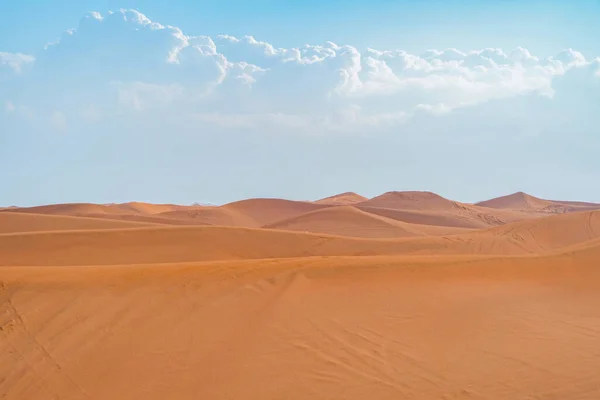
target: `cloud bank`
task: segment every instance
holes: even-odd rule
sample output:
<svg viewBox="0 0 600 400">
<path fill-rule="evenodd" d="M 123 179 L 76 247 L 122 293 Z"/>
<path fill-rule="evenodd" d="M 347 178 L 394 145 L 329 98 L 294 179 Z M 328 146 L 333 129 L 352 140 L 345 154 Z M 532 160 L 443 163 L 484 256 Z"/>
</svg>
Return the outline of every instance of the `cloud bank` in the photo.
<svg viewBox="0 0 600 400">
<path fill-rule="evenodd" d="M 600 70 L 600 59 L 587 60 L 581 53 L 569 48 L 551 57 L 536 57 L 523 47 L 508 51 L 491 48 L 464 52 L 456 49 L 429 50 L 417 55 L 400 50 L 358 49 L 352 46 L 327 42 L 321 45 L 306 45 L 300 48 L 279 48 L 250 36 L 238 38 L 226 35 L 214 37 L 188 35 L 176 27 L 162 25 L 133 10 L 121 10 L 103 15 L 95 12 L 84 17 L 76 28 L 65 32 L 60 39 L 34 55 L 0 53 L 0 102 L 6 105 L 5 112 L 31 120 L 36 118 L 64 129 L 73 120 L 93 123 L 114 115 L 147 114 L 152 116 L 163 115 L 189 120 L 190 124 L 228 128 L 282 127 L 300 131 L 366 132 L 399 126 L 416 117 L 427 115 L 433 118 L 494 101 L 508 100 L 519 97 L 550 99 L 557 97 L 585 97 L 587 101 L 596 101 Z"/>
</svg>

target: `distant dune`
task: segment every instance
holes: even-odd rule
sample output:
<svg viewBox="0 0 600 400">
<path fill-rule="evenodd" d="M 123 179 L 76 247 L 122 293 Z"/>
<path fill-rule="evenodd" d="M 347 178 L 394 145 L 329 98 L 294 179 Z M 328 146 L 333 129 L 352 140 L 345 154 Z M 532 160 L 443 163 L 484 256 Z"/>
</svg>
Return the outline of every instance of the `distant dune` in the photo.
<svg viewBox="0 0 600 400">
<path fill-rule="evenodd" d="M 313 256 L 338 256 L 428 254 L 433 255 L 450 254 L 505 255 L 539 254 L 560 249 L 597 238 L 600 233 L 600 212 L 589 212 L 560 215 L 518 222 L 500 227 L 446 236 L 412 237 L 396 239 L 363 239 L 276 230 L 223 227 L 166 227 L 107 230 L 71 231 L 0 235 L 0 265 L 63 265 L 128 264 L 269 258 L 283 258 Z M 358 218 L 364 218 L 364 214 L 358 213 Z M 568 234 L 563 230 L 569 228 Z"/>
<path fill-rule="evenodd" d="M 563 213 L 596 210 L 600 210 L 600 204 L 572 201 L 566 201 L 546 200 L 538 198 L 522 192 L 518 192 L 513 194 L 496 198 L 489 200 L 477 203 L 477 206 L 500 209 L 507 209 L 531 211 L 535 211 L 543 213 Z"/>
<path fill-rule="evenodd" d="M 137 202 L 131 202 L 129 203 L 117 204 L 109 206 L 119 209 L 124 212 L 129 213 L 131 212 L 141 214 L 156 214 L 183 209 L 189 208 L 189 206 L 181 206 L 170 204 L 153 204 Z"/>
<path fill-rule="evenodd" d="M 533 210 L 546 210 L 550 211 L 559 208 L 560 204 L 550 201 L 541 199 L 522 192 L 518 192 L 510 195 L 500 197 L 477 203 L 478 206 L 491 208 L 508 209 Z"/>
<path fill-rule="evenodd" d="M 466 229 L 439 226 L 411 224 L 384 217 L 373 213 L 369 213 L 350 206 L 339 206 L 310 212 L 265 226 L 267 228 L 301 231 L 354 237 L 379 238 L 411 237 L 463 233 Z"/>
<path fill-rule="evenodd" d="M 24 232 L 50 231 L 79 230 L 114 229 L 123 228 L 146 227 L 156 226 L 155 224 L 109 220 L 105 220 L 90 218 L 82 218 L 66 216 L 41 215 L 25 213 L 0 212 L 0 234 Z"/>
<path fill-rule="evenodd" d="M 317 204 L 309 202 L 295 201 L 279 199 L 249 199 L 227 204 L 221 207 L 224 209 L 242 214 L 254 220 L 260 226 L 270 224 L 285 219 L 300 215 L 304 213 L 327 207 L 327 205 Z"/>
<path fill-rule="evenodd" d="M 104 205 L 88 203 L 70 203 L 66 204 L 56 204 L 13 209 L 14 212 L 59 215 L 69 215 L 74 216 L 92 214 L 123 214 L 127 212 L 121 209 L 116 205 Z"/>
<path fill-rule="evenodd" d="M 158 214 L 160 217 L 184 221 L 191 223 L 225 226 L 248 227 L 260 227 L 259 223 L 249 216 L 242 213 L 234 209 L 223 207 L 203 207 L 194 209 L 182 209 L 173 211 L 169 211 Z"/>
<path fill-rule="evenodd" d="M 367 201 L 360 203 L 359 206 L 402 210 L 450 210 L 456 208 L 457 203 L 430 192 L 407 191 L 401 192 L 394 191 L 388 192 Z"/>
<path fill-rule="evenodd" d="M 363 202 L 369 200 L 365 197 L 357 194 L 353 192 L 347 192 L 338 194 L 315 201 L 315 203 L 319 204 L 336 205 L 351 205 Z"/>
<path fill-rule="evenodd" d="M 10 400 L 33 399 L 124 399 L 133 400 L 188 399 L 394 400 L 399 399 L 597 399 L 600 391 L 598 344 L 600 340 L 600 204 L 571 201 L 550 201 L 519 193 L 468 205 L 428 192 L 389 192 L 369 200 L 350 192 L 319 200 L 249 199 L 218 206 L 133 203 L 115 204 L 80 203 L 0 209 L 0 398 Z"/>
</svg>

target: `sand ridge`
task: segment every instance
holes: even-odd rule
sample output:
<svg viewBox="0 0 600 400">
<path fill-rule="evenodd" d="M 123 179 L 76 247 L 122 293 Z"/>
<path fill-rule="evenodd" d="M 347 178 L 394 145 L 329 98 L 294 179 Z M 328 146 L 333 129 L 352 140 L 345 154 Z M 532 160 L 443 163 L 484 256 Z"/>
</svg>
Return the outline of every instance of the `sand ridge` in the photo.
<svg viewBox="0 0 600 400">
<path fill-rule="evenodd" d="M 600 212 L 593 203 L 548 201 L 521 193 L 473 205 L 450 200 L 428 192 L 391 192 L 367 201 L 350 192 L 313 202 L 278 199 L 250 199 L 218 206 L 155 205 L 146 203 L 102 204 L 83 203 L 0 210 L 0 398 L 12 399 L 246 399 L 339 400 L 454 399 L 500 400 L 511 399 L 600 399 L 598 342 L 600 338 Z"/>
<path fill-rule="evenodd" d="M 507 398 L 526 398 L 532 393 L 542 398 L 594 398 L 598 392 L 597 368 L 600 362 L 596 354 L 600 314 L 598 310 L 600 275 L 593 258 L 600 256 L 599 244 L 571 253 L 551 256 L 479 258 L 451 257 L 348 257 L 241 261 L 199 264 L 166 264 L 153 266 L 0 268 L 2 309 L 0 351 L 0 392 L 8 398 L 125 398 L 129 399 L 194 398 L 328 399 L 467 398 L 499 400 Z"/>
<path fill-rule="evenodd" d="M 310 232 L 353 237 L 380 238 L 409 237 L 437 235 L 444 235 L 462 233 L 469 230 L 452 227 L 413 224 L 400 221 L 369 212 L 350 206 L 338 206 L 305 213 L 295 217 L 264 226 L 264 228 Z"/>
<path fill-rule="evenodd" d="M 557 215 L 517 222 L 499 227 L 451 235 L 388 239 L 358 238 L 268 229 L 205 226 L 191 227 L 158 227 L 8 234 L 0 235 L 0 265 L 77 265 L 179 262 L 238 259 L 285 258 L 308 256 L 349 256 L 419 254 L 428 255 L 451 254 L 506 255 L 540 254 L 595 239 L 600 233 L 600 211 L 587 212 Z M 569 235 L 564 235 L 564 226 L 570 228 Z M 26 249 L 37 249 L 33 253 Z"/>
<path fill-rule="evenodd" d="M 111 229 L 141 227 L 151 227 L 157 225 L 150 223 L 110 220 L 104 220 L 92 218 L 66 216 L 58 215 L 41 215 L 25 213 L 4 212 L 0 212 L 0 234 L 24 232 L 51 231 L 78 230 Z"/>
<path fill-rule="evenodd" d="M 345 192 L 336 195 L 330 196 L 316 201 L 314 202 L 318 204 L 339 205 L 350 205 L 359 203 L 369 200 L 365 197 L 353 192 Z"/>
</svg>

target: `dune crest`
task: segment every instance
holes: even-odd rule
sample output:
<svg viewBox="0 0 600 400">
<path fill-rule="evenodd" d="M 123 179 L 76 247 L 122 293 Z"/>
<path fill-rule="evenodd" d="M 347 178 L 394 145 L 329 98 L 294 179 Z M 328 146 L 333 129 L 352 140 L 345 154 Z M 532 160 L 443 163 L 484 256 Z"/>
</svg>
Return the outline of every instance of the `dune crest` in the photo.
<svg viewBox="0 0 600 400">
<path fill-rule="evenodd" d="M 553 212 L 553 210 L 560 211 L 561 204 L 535 197 L 523 192 L 518 192 L 512 194 L 476 203 L 476 205 L 483 207 L 503 209 L 511 209 L 530 210 L 541 211 L 546 210 L 549 212 Z"/>
<path fill-rule="evenodd" d="M 377 238 L 388 238 L 411 237 L 464 233 L 467 229 L 427 225 L 412 224 L 396 220 L 350 206 L 339 206 L 313 211 L 288 219 L 264 226 L 266 228 L 310 232 L 354 237 Z"/>
<path fill-rule="evenodd" d="M 318 204 L 337 205 L 351 205 L 363 202 L 369 199 L 365 197 L 353 192 L 345 192 L 336 195 L 330 196 L 316 201 L 314 202 Z"/>
<path fill-rule="evenodd" d="M 48 231 L 81 230 L 112 229 L 142 227 L 151 227 L 157 225 L 150 223 L 110 220 L 106 220 L 91 218 L 56 215 L 39 215 L 27 213 L 0 212 L 0 234 Z"/>
<path fill-rule="evenodd" d="M 294 201 L 290 200 L 265 198 L 263 199 L 251 199 L 239 201 L 227 204 L 220 207 L 230 211 L 234 211 L 253 219 L 260 226 L 269 224 L 308 212 L 327 207 L 327 205 L 312 203 L 314 202 Z"/>
<path fill-rule="evenodd" d="M 421 191 L 392 191 L 373 198 L 359 204 L 360 206 L 401 210 L 447 210 L 455 208 L 457 203 L 431 192 Z"/>
</svg>

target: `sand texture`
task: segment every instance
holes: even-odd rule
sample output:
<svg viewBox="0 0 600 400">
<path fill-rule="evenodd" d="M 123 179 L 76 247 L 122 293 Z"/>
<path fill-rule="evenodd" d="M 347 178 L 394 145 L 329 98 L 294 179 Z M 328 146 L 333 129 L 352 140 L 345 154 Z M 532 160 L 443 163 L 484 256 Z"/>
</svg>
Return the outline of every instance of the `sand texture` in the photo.
<svg viewBox="0 0 600 400">
<path fill-rule="evenodd" d="M 293 399 L 600 400 L 600 209 L 595 203 L 547 200 L 520 193 L 473 204 L 459 203 L 428 192 L 390 192 L 371 199 L 349 192 L 312 202 L 277 199 L 250 199 L 219 206 L 158 205 L 142 203 L 110 204 L 64 204 L 0 210 L 0 399 L 123 399 L 131 400 L 176 399 Z"/>
</svg>

